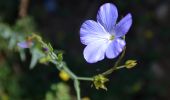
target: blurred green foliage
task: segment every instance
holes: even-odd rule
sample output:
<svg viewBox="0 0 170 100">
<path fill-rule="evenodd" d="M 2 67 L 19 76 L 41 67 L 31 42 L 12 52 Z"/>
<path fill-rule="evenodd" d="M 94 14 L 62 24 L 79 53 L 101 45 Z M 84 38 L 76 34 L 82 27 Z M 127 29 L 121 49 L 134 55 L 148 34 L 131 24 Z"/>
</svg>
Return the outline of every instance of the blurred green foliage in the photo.
<svg viewBox="0 0 170 100">
<path fill-rule="evenodd" d="M 11 99 L 15 100 L 19 100 L 22 92 L 21 86 L 20 88 L 19 83 L 19 76 L 16 74 L 15 76 L 14 73 L 10 67 L 11 66 L 7 63 L 9 62 L 4 61 L 4 58 L 3 61 L 1 57 L 0 70 L 0 96 L 2 100 L 11 100 Z"/>
<path fill-rule="evenodd" d="M 70 89 L 65 83 L 59 83 L 57 84 L 53 84 L 51 87 L 51 91 L 48 91 L 46 95 L 46 99 L 44 100 L 71 100 Z"/>
<path fill-rule="evenodd" d="M 25 17 L 25 18 L 18 20 L 14 26 L 12 26 L 2 23 L 0 23 L 0 38 L 1 44 L 0 51 L 0 98 L 3 100 L 26 100 L 30 98 L 31 100 L 34 98 L 35 99 L 36 97 L 31 98 L 32 97 L 26 98 L 24 98 L 24 92 L 27 90 L 22 89 L 21 86 L 22 77 L 19 75 L 23 75 L 19 66 L 21 66 L 18 61 L 20 60 L 15 58 L 16 55 L 15 52 L 19 52 L 21 60 L 24 61 L 26 60 L 26 53 L 23 49 L 18 47 L 17 44 L 18 42 L 25 41 L 27 36 L 33 32 L 35 32 L 35 28 L 33 20 L 29 17 Z M 51 86 L 52 92 L 51 92 L 47 92 L 46 96 L 47 94 L 46 100 L 71 100 L 71 96 L 69 94 L 69 88 L 66 84 L 60 83 L 59 83 Z M 30 52 L 32 56 L 30 66 L 31 69 L 36 65 L 40 58 L 41 58 L 46 55 L 42 54 L 42 50 L 35 48 L 30 48 Z M 60 60 L 62 60 L 61 55 L 60 57 L 61 53 L 58 53 L 59 55 Z M 49 49 L 52 48 L 50 44 L 49 45 Z M 55 92 L 55 93 L 54 97 L 52 93 L 53 92 Z M 62 94 L 64 96 L 59 96 Z M 40 97 L 38 96 L 37 96 L 38 98 Z"/>
<path fill-rule="evenodd" d="M 21 57 L 24 61 L 25 59 L 25 54 L 22 49 L 18 49 L 17 45 L 16 45 L 18 41 L 23 40 L 24 40 L 24 35 L 32 31 L 34 31 L 29 29 L 28 30 L 28 26 L 23 26 L 26 25 L 30 25 L 27 23 L 32 22 L 30 18 L 26 18 L 26 20 L 24 19 L 19 20 L 16 25 L 12 26 L 8 25 L 8 24 L 1 22 L 0 25 L 0 43 L 1 41 L 0 50 L 0 96 L 2 100 L 20 100 L 23 91 L 20 86 L 19 79 L 20 81 L 20 71 L 18 68 L 18 63 L 14 61 L 18 61 L 17 59 L 18 57 L 15 58 L 16 54 L 13 54 L 17 51 L 20 52 Z M 31 24 L 32 26 L 32 23 Z"/>
</svg>

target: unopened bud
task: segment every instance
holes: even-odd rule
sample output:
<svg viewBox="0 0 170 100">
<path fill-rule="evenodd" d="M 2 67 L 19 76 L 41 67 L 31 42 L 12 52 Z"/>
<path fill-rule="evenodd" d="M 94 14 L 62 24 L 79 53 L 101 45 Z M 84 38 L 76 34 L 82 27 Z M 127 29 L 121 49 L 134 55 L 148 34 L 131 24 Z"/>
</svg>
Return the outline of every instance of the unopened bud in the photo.
<svg viewBox="0 0 170 100">
<path fill-rule="evenodd" d="M 135 67 L 137 64 L 136 60 L 127 60 L 125 63 L 125 67 L 129 69 Z"/>
</svg>

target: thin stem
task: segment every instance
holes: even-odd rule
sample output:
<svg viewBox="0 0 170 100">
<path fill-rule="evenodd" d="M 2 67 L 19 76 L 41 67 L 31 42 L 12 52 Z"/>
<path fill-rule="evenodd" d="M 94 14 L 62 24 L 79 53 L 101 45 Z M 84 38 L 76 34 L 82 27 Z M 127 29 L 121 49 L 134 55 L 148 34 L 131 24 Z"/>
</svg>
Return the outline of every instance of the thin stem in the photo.
<svg viewBox="0 0 170 100">
<path fill-rule="evenodd" d="M 114 67 L 117 67 L 120 62 L 124 56 L 125 55 L 126 47 L 124 47 L 124 49 L 121 55 L 115 64 Z"/>
<path fill-rule="evenodd" d="M 121 55 L 118 59 L 113 67 L 106 71 L 101 74 L 105 76 L 110 74 L 114 71 L 117 70 L 117 67 L 120 62 L 125 54 L 126 47 L 125 47 Z"/>
<path fill-rule="evenodd" d="M 66 74 L 67 72 L 72 79 L 77 79 L 77 76 L 68 68 L 69 67 L 63 66 L 63 70 L 66 71 Z"/>
<path fill-rule="evenodd" d="M 116 70 L 120 69 L 125 68 L 124 64 L 123 66 L 115 67 L 114 70 Z"/>
<path fill-rule="evenodd" d="M 56 64 L 56 67 L 59 71 L 64 70 L 71 78 L 74 82 L 74 86 L 76 91 L 77 96 L 77 100 L 81 100 L 80 89 L 80 85 L 79 80 L 89 81 L 93 81 L 93 78 L 87 77 L 79 77 L 75 74 L 67 67 L 66 63 L 65 63 L 62 61 L 57 61 L 58 57 L 57 56 L 53 51 L 53 49 L 50 53 L 49 51 L 49 55 L 53 58 L 50 62 L 54 64 L 55 66 Z M 48 45 L 41 39 L 41 37 L 35 34 L 32 36 L 35 37 L 37 41 L 41 44 L 45 46 L 47 46 L 48 49 Z"/>
<path fill-rule="evenodd" d="M 63 70 L 73 79 L 77 79 L 77 77 L 68 67 L 67 68 L 65 64 L 59 63 L 57 61 L 53 60 L 51 61 L 55 66 L 56 64 L 56 67 L 59 71 Z M 59 65 L 59 66 L 58 67 L 58 65 Z"/>
<path fill-rule="evenodd" d="M 58 64 L 59 63 L 54 60 L 52 61 L 51 62 L 56 65 L 57 69 L 61 71 L 62 70 L 64 70 L 67 74 L 68 72 L 69 76 L 73 79 L 71 80 L 74 80 L 74 85 L 77 96 L 77 100 L 81 100 L 80 88 L 79 84 L 80 85 L 78 78 L 79 80 L 79 78 L 82 79 L 90 79 L 90 78 L 78 77 L 68 68 L 67 68 L 65 64 L 62 64 L 59 69 L 59 66 L 57 66 Z M 61 64 L 61 63 L 60 62 L 60 64 Z"/>
<path fill-rule="evenodd" d="M 77 77 L 78 80 L 89 81 L 93 81 L 95 79 L 88 77 Z"/>
<path fill-rule="evenodd" d="M 76 78 L 74 81 L 74 85 L 76 92 L 77 96 L 77 100 L 81 100 L 80 89 L 80 85 L 79 87 L 80 84 L 78 80 Z"/>
</svg>

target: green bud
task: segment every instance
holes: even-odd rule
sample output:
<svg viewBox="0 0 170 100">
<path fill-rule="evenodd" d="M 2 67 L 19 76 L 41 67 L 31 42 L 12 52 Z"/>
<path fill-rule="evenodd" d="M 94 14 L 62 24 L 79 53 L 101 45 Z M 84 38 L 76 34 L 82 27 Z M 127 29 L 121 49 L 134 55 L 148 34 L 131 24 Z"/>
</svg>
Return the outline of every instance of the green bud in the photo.
<svg viewBox="0 0 170 100">
<path fill-rule="evenodd" d="M 94 79 L 93 83 L 96 89 L 101 89 L 99 88 L 107 90 L 106 85 L 105 87 L 105 83 L 109 81 L 109 79 L 108 79 L 102 75 L 100 74 L 95 76 L 94 75 Z"/>
<path fill-rule="evenodd" d="M 125 67 L 129 69 L 135 67 L 137 64 L 136 60 L 127 60 L 125 63 Z"/>
<path fill-rule="evenodd" d="M 39 63 L 45 64 L 49 62 L 51 59 L 52 58 L 48 55 L 39 59 Z"/>
<path fill-rule="evenodd" d="M 53 52 L 54 49 L 53 48 L 50 43 L 48 43 L 48 47 L 51 52 Z"/>
<path fill-rule="evenodd" d="M 61 61 L 63 60 L 63 53 L 61 52 L 57 54 L 58 56 L 58 60 Z"/>
</svg>

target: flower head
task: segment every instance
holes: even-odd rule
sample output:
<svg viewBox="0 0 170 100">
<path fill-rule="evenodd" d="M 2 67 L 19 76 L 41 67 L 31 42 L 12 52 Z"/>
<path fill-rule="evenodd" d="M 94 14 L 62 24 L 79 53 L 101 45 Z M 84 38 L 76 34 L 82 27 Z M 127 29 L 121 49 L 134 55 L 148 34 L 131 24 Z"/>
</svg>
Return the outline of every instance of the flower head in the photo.
<svg viewBox="0 0 170 100">
<path fill-rule="evenodd" d="M 33 42 L 31 41 L 25 41 L 17 43 L 18 46 L 22 48 L 30 48 L 33 44 Z"/>
<path fill-rule="evenodd" d="M 29 47 L 33 46 L 34 42 L 33 44 L 33 40 L 35 37 L 33 34 L 32 36 L 28 36 L 26 40 L 18 43 L 16 44 L 21 48 L 25 48 L 23 49 L 27 48 L 31 48 Z"/>
<path fill-rule="evenodd" d="M 115 5 L 110 3 L 105 3 L 107 4 L 103 4 L 100 8 L 97 15 L 97 22 L 92 20 L 88 20 L 83 23 L 80 29 L 80 39 L 83 44 L 87 45 L 85 48 L 83 53 L 84 55 L 85 60 L 90 63 L 94 63 L 102 60 L 106 57 L 105 56 L 110 59 L 117 57 L 122 51 L 125 45 L 126 44 L 124 39 L 121 38 L 127 33 L 131 26 L 132 22 L 132 17 L 130 13 L 128 14 L 117 23 L 116 22 L 118 17 L 118 13 L 117 9 Z"/>
</svg>

